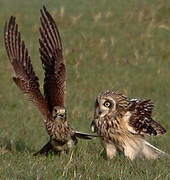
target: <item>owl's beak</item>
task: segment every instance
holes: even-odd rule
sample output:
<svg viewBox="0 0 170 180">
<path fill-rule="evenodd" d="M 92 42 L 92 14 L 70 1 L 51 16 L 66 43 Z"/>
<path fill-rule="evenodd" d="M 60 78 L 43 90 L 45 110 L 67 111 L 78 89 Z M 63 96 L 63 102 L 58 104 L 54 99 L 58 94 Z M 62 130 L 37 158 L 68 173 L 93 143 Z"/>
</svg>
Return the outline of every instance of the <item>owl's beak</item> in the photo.
<svg viewBox="0 0 170 180">
<path fill-rule="evenodd" d="M 95 117 L 97 117 L 101 115 L 102 113 L 102 111 L 98 108 L 100 107 L 97 107 L 95 113 Z"/>
<path fill-rule="evenodd" d="M 99 110 L 98 113 L 100 116 L 102 113 L 102 111 Z"/>
<path fill-rule="evenodd" d="M 102 112 L 99 108 L 96 112 L 95 116 L 96 118 L 99 117 L 103 117 L 107 114 L 103 112 Z"/>
</svg>

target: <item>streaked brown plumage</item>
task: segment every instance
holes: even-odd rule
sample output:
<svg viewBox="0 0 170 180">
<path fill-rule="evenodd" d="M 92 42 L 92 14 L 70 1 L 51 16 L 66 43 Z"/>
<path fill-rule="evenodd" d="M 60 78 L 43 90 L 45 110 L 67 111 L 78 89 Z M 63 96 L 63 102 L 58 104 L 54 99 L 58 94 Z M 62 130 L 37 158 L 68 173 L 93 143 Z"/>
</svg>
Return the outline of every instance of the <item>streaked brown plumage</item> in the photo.
<svg viewBox="0 0 170 180">
<path fill-rule="evenodd" d="M 148 143 L 144 138 L 144 135 L 154 136 L 166 133 L 166 130 L 159 124 L 153 120 L 151 116 L 153 107 L 153 105 L 150 100 L 138 99 L 132 99 L 130 100 L 125 96 L 123 94 L 116 91 L 112 91 L 108 90 L 103 92 L 96 98 L 94 118 L 91 125 L 93 133 L 96 132 L 101 136 L 101 140 L 105 150 L 108 158 L 112 159 L 115 155 L 117 151 L 121 151 L 126 156 L 132 160 L 138 157 L 152 159 L 163 156 L 166 156 L 167 154 Z"/>
<path fill-rule="evenodd" d="M 35 73 L 32 66 L 28 51 L 25 45 L 24 41 L 21 40 L 20 33 L 18 30 L 18 26 L 15 21 L 15 17 L 11 17 L 8 23 L 5 24 L 4 37 L 5 45 L 7 53 L 16 75 L 13 79 L 16 84 L 21 90 L 25 94 L 29 97 L 29 98 L 42 114 L 47 131 L 50 137 L 50 141 L 38 152 L 35 154 L 39 154 L 46 153 L 52 149 L 58 151 L 62 151 L 72 147 L 73 145 L 77 143 L 77 137 L 85 139 L 90 139 L 97 136 L 84 133 L 78 132 L 73 130 L 68 123 L 66 117 L 66 111 L 64 105 L 64 86 L 66 78 L 66 70 L 65 65 L 63 60 L 61 39 L 56 25 L 53 19 L 44 6 L 42 11 L 41 9 L 41 29 L 40 27 L 41 39 L 39 40 L 40 46 L 40 55 L 43 67 L 45 71 L 44 86 L 44 96 L 40 93 L 38 78 Z"/>
<path fill-rule="evenodd" d="M 129 126 L 130 126 L 139 134 L 154 135 L 154 136 L 163 134 L 167 131 L 164 128 L 155 121 L 153 120 L 151 116 L 152 114 L 152 110 L 154 106 L 150 99 L 149 100 L 139 99 L 133 99 L 129 101 L 128 111 L 132 114 L 129 120 Z"/>
</svg>

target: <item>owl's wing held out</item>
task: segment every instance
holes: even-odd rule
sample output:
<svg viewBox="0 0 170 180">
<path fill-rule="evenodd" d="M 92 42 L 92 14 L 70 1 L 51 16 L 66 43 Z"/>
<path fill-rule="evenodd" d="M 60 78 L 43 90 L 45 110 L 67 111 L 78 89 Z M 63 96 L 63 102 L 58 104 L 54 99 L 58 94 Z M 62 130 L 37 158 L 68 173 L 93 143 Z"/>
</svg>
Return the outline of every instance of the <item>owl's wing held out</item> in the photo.
<svg viewBox="0 0 170 180">
<path fill-rule="evenodd" d="M 52 17 L 46 9 L 44 6 L 42 11 L 41 9 L 41 18 L 40 16 L 41 24 L 40 32 L 41 34 L 41 39 L 39 40 L 40 46 L 40 54 L 43 67 L 45 71 L 44 88 L 44 95 L 46 100 L 47 100 L 50 111 L 52 111 L 53 106 L 64 106 L 64 90 L 66 75 L 66 68 L 64 62 L 63 63 L 62 46 L 60 36 L 56 25 Z"/>
<path fill-rule="evenodd" d="M 31 62 L 30 58 L 28 54 L 28 51 L 25 45 L 24 41 L 21 40 L 20 33 L 18 30 L 18 26 L 15 21 L 15 17 L 11 16 L 9 22 L 6 22 L 4 32 L 4 40 L 7 53 L 16 75 L 17 76 L 12 78 L 16 84 L 21 90 L 24 94 L 26 94 L 33 103 L 39 110 L 45 119 L 47 119 L 49 115 L 49 113 L 48 106 L 46 101 L 42 95 L 39 88 L 39 84 L 38 80 L 39 80 L 34 71 Z"/>
<path fill-rule="evenodd" d="M 131 99 L 129 103 L 128 112 L 130 112 L 130 116 L 128 120 L 128 130 L 132 132 L 132 133 L 146 135 L 158 135 L 166 133 L 166 131 L 160 124 L 153 120 L 151 116 L 153 107 L 154 107 L 153 102 L 152 104 L 151 100 L 137 99 Z"/>
</svg>

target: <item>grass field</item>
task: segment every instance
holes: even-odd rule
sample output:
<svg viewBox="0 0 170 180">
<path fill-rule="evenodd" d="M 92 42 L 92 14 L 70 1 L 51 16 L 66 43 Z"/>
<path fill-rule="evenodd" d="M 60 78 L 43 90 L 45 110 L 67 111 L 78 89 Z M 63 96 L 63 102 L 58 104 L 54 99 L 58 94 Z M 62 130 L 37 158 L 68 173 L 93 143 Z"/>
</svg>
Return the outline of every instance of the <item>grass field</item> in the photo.
<svg viewBox="0 0 170 180">
<path fill-rule="evenodd" d="M 27 1 L 19 0 L 0 0 L 0 105 L 0 113 L 1 117 L 0 124 L 0 179 L 93 179 L 129 179 L 134 180 L 139 179 L 170 180 L 170 160 L 167 159 L 150 161 L 146 160 L 136 160 L 132 162 L 122 156 L 118 156 L 111 160 L 106 160 L 99 140 L 87 141 L 79 141 L 78 145 L 67 154 L 33 157 L 33 153 L 37 151 L 48 139 L 41 116 L 31 103 L 22 94 L 12 80 L 13 71 L 6 54 L 3 41 L 3 29 L 5 21 L 12 15 L 16 16 L 22 36 L 28 48 L 36 74 L 39 76 L 41 85 L 43 82 L 43 72 L 40 61 L 38 49 L 38 44 L 40 20 L 40 9 L 44 4 L 52 14 L 59 28 L 62 39 L 64 50 L 64 56 L 67 67 L 67 85 L 66 104 L 68 112 L 68 119 L 71 125 L 76 129 L 83 131 L 90 132 L 90 124 L 93 117 L 93 108 L 96 96 L 103 90 L 108 89 L 116 89 L 124 93 L 130 97 L 136 97 L 151 98 L 155 104 L 155 108 L 152 117 L 162 124 L 167 130 L 167 134 L 160 137 L 148 139 L 152 144 L 165 151 L 170 153 L 170 38 L 170 1 L 166 0 L 145 0 L 141 1 L 137 0 L 122 1 L 118 0 L 67 0 L 63 1 L 55 0 L 31 0 Z"/>
</svg>

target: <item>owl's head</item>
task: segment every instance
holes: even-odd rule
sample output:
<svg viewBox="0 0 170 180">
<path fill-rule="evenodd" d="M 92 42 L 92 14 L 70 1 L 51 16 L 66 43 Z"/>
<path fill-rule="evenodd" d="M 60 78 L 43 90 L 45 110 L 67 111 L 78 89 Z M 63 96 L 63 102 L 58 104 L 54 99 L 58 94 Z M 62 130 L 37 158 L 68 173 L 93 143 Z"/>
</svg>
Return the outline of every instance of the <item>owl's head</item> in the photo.
<svg viewBox="0 0 170 180">
<path fill-rule="evenodd" d="M 95 118 L 99 117 L 110 116 L 114 116 L 118 114 L 124 113 L 125 112 L 128 105 L 128 101 L 127 97 L 120 93 L 116 91 L 107 90 L 99 94 L 99 95 L 96 100 L 95 107 Z"/>
<path fill-rule="evenodd" d="M 66 120 L 66 109 L 63 107 L 58 106 L 54 106 L 52 111 L 52 115 L 53 119 L 58 120 Z"/>
</svg>

